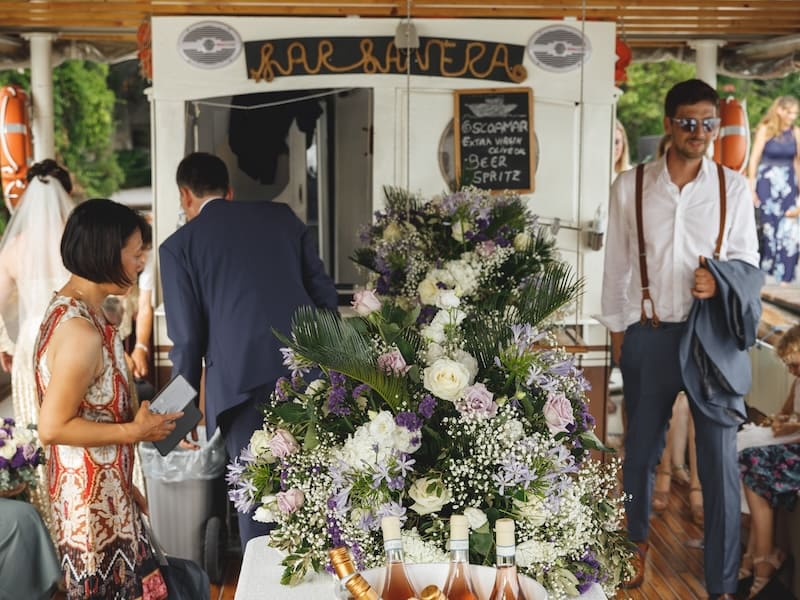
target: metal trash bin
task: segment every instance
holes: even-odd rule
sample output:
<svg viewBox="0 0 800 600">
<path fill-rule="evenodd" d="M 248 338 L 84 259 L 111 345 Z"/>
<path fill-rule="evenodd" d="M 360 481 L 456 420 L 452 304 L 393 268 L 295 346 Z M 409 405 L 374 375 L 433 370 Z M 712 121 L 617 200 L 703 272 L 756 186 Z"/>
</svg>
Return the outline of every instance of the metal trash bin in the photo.
<svg viewBox="0 0 800 600">
<path fill-rule="evenodd" d="M 142 466 L 146 482 L 150 519 L 154 533 L 168 555 L 192 560 L 204 567 L 212 582 L 219 583 L 222 578 L 222 549 L 225 543 L 225 531 L 221 515 L 225 515 L 224 504 L 224 480 L 222 476 L 226 463 L 226 452 L 223 439 L 219 430 L 208 441 L 204 427 L 197 427 L 199 450 L 186 450 L 177 447 L 166 456 L 162 456 L 152 443 L 141 443 L 140 448 Z"/>
</svg>

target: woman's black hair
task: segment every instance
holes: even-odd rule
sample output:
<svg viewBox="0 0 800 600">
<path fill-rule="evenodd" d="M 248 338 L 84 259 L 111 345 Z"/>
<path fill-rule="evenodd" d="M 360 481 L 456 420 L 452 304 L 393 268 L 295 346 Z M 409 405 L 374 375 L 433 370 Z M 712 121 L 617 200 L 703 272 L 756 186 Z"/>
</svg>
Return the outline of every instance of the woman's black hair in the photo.
<svg viewBox="0 0 800 600">
<path fill-rule="evenodd" d="M 123 287 L 131 285 L 133 281 L 129 280 L 122 265 L 121 251 L 130 237 L 137 229 L 142 232 L 146 221 L 137 213 L 125 205 L 106 199 L 90 199 L 74 208 L 67 221 L 61 241 L 61 253 L 64 266 L 72 273 L 96 283 L 114 283 Z"/>
<path fill-rule="evenodd" d="M 69 172 L 58 164 L 54 159 L 46 159 L 31 166 L 28 170 L 26 178 L 29 183 L 34 177 L 38 177 L 42 181 L 47 182 L 48 177 L 53 177 L 59 181 L 64 189 L 69 194 L 72 190 L 72 184 Z"/>
</svg>

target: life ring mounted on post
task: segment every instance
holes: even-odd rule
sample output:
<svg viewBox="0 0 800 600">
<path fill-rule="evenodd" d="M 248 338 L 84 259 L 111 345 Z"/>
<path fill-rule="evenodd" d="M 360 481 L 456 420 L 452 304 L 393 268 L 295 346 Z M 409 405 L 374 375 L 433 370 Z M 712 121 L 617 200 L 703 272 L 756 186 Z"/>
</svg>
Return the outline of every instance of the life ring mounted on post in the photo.
<svg viewBox="0 0 800 600">
<path fill-rule="evenodd" d="M 714 160 L 719 163 L 740 173 L 747 163 L 750 147 L 750 132 L 745 105 L 731 96 L 720 101 L 720 128 L 717 138 L 714 143 Z"/>
<path fill-rule="evenodd" d="M 5 204 L 12 213 L 19 201 L 27 185 L 27 172 L 33 158 L 29 115 L 28 96 L 20 86 L 14 85 L 8 85 L 0 88 L 0 176 Z"/>
</svg>

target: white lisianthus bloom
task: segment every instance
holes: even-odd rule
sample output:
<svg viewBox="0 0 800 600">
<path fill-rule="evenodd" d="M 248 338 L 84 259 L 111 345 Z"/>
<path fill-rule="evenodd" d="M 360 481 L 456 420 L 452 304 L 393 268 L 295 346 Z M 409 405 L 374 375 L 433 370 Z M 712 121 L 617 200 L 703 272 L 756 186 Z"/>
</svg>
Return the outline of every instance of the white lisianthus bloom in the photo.
<svg viewBox="0 0 800 600">
<path fill-rule="evenodd" d="M 514 498 L 513 502 L 520 517 L 534 527 L 538 527 L 546 522 L 549 514 L 542 500 L 535 496 L 533 496 L 525 502 Z"/>
<path fill-rule="evenodd" d="M 409 489 L 408 494 L 415 502 L 410 508 L 419 514 L 424 515 L 440 511 L 445 504 L 450 503 L 451 497 L 451 491 L 438 479 L 422 477 L 415 481 Z"/>
<path fill-rule="evenodd" d="M 432 320 L 431 325 L 460 325 L 466 317 L 466 313 L 458 309 L 455 308 L 451 309 L 438 311 Z"/>
<path fill-rule="evenodd" d="M 426 351 L 425 362 L 430 365 L 440 358 L 445 355 L 444 348 L 437 342 L 431 342 L 428 346 Z M 443 330 L 442 333 L 443 336 Z"/>
<path fill-rule="evenodd" d="M 0 448 L 0 457 L 10 461 L 16 453 L 16 445 L 13 441 L 9 440 L 4 440 L 4 444 Z"/>
<path fill-rule="evenodd" d="M 323 391 L 327 388 L 327 382 L 322 379 L 316 379 L 310 382 L 305 391 L 305 395 L 313 396 Z"/>
<path fill-rule="evenodd" d="M 368 430 L 371 437 L 377 441 L 385 443 L 385 441 L 391 438 L 394 434 L 396 426 L 393 415 L 388 411 L 383 411 L 374 416 L 368 426 Z"/>
<path fill-rule="evenodd" d="M 460 304 L 460 300 L 455 290 L 450 289 L 448 290 L 441 290 L 437 295 L 435 302 L 436 306 L 442 309 L 450 309 L 457 308 Z"/>
<path fill-rule="evenodd" d="M 427 275 L 419 284 L 417 291 L 420 297 L 420 301 L 424 304 L 431 305 L 435 304 L 439 291 L 436 280 Z"/>
<path fill-rule="evenodd" d="M 261 498 L 261 505 L 256 510 L 252 518 L 256 521 L 267 523 L 272 523 L 277 521 L 276 514 L 274 511 L 277 507 L 277 497 L 273 495 L 268 495 Z"/>
<path fill-rule="evenodd" d="M 443 344 L 446 340 L 446 335 L 444 330 L 444 326 L 440 323 L 431 323 L 431 324 L 421 329 L 421 335 L 426 339 L 438 345 Z"/>
<path fill-rule="evenodd" d="M 459 221 L 452 225 L 452 236 L 458 243 L 464 242 L 465 238 L 465 234 L 472 229 L 472 224 L 463 221 Z"/>
<path fill-rule="evenodd" d="M 441 358 L 423 370 L 423 384 L 425 388 L 439 398 L 453 402 L 460 397 L 462 392 L 470 383 L 470 372 L 462 363 L 446 358 Z"/>
<path fill-rule="evenodd" d="M 454 354 L 453 358 L 464 366 L 468 371 L 470 384 L 473 382 L 478 372 L 478 363 L 476 359 L 466 351 L 459 349 Z"/>
<path fill-rule="evenodd" d="M 523 251 L 527 248 L 531 241 L 531 237 L 529 233 L 524 230 L 516 235 L 513 241 L 513 245 L 516 251 Z"/>
<path fill-rule="evenodd" d="M 480 509 L 473 507 L 467 507 L 463 513 L 469 524 L 470 529 L 474 531 L 478 529 L 488 522 L 487 515 Z"/>
</svg>

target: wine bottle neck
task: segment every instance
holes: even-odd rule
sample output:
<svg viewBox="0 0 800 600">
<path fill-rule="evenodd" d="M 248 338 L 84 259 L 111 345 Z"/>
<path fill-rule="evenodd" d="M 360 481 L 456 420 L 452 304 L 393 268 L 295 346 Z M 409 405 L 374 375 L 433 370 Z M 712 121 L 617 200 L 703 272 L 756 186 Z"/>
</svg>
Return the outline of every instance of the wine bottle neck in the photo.
<svg viewBox="0 0 800 600">
<path fill-rule="evenodd" d="M 498 546 L 496 553 L 496 563 L 498 568 L 507 567 L 515 567 L 515 547 L 513 546 L 508 547 Z"/>
<path fill-rule="evenodd" d="M 451 562 L 469 562 L 468 540 L 450 540 L 450 558 Z"/>
<path fill-rule="evenodd" d="M 401 540 L 392 540 L 385 542 L 385 554 L 387 563 L 398 562 L 404 562 L 404 559 Z"/>
</svg>

